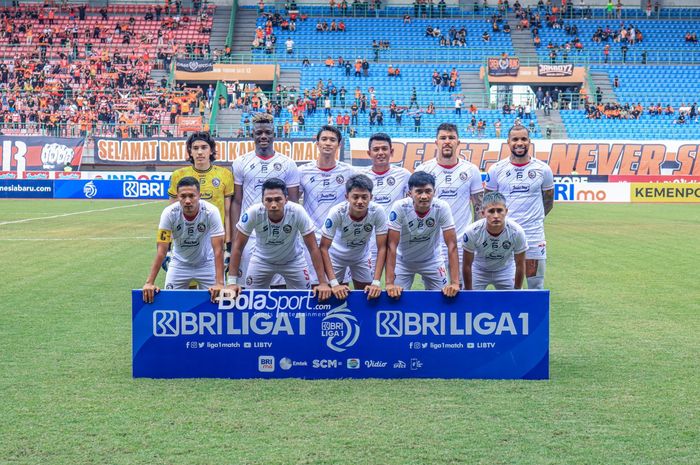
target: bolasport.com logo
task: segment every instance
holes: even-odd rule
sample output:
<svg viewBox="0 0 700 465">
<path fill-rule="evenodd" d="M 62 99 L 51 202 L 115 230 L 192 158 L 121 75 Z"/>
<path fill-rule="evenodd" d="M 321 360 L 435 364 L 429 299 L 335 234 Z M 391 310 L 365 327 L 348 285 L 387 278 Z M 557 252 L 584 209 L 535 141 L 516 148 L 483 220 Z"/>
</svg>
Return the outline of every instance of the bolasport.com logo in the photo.
<svg viewBox="0 0 700 465">
<path fill-rule="evenodd" d="M 360 327 L 356 317 L 353 316 L 351 310 L 347 308 L 347 301 L 343 304 L 327 312 L 321 323 L 321 336 L 326 338 L 327 347 L 337 352 L 342 352 L 355 345 L 360 335 Z"/>
</svg>

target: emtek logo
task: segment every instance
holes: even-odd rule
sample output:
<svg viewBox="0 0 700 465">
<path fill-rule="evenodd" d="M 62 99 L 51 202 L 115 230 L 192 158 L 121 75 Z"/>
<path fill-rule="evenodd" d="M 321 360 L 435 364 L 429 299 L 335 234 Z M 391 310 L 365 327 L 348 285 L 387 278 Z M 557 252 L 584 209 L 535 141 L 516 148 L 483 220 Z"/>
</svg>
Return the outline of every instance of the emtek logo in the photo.
<svg viewBox="0 0 700 465">
<path fill-rule="evenodd" d="M 123 198 L 158 198 L 164 196 L 164 184 L 156 182 L 148 182 L 128 181 L 123 183 Z"/>
<path fill-rule="evenodd" d="M 175 337 L 180 335 L 180 324 L 179 313 L 174 310 L 158 310 L 153 313 L 153 335 L 159 337 Z"/>
</svg>

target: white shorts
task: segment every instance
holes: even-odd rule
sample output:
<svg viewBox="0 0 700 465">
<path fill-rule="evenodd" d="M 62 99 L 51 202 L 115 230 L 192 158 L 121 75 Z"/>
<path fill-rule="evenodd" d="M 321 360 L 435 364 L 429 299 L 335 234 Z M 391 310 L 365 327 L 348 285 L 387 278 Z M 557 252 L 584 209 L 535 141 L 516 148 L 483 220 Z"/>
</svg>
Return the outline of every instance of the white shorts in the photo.
<svg viewBox="0 0 700 465">
<path fill-rule="evenodd" d="M 284 279 L 288 289 L 299 289 L 304 290 L 311 289 L 311 284 L 309 270 L 303 257 L 298 257 L 292 261 L 285 264 L 271 264 L 262 260 L 254 254 L 249 262 L 248 271 L 245 281 L 245 287 L 248 289 L 269 289 L 276 274 L 280 274 Z"/>
<path fill-rule="evenodd" d="M 374 268 L 373 263 L 369 253 L 366 253 L 362 258 L 353 260 L 347 260 L 337 256 L 337 255 L 330 252 L 331 260 L 336 278 L 340 283 L 347 283 L 352 279 L 358 282 L 365 283 L 371 283 L 373 279 Z M 349 267 L 350 273 L 346 273 Z"/>
<path fill-rule="evenodd" d="M 191 281 L 197 281 L 199 289 L 206 289 L 215 285 L 216 279 L 215 263 L 212 261 L 199 266 L 190 266 L 179 264 L 175 264 L 171 263 L 165 277 L 165 289 L 188 289 Z"/>
<path fill-rule="evenodd" d="M 514 263 L 513 265 L 497 271 L 488 271 L 472 266 L 472 290 L 484 290 L 491 283 L 497 290 L 505 290 L 514 289 L 515 269 Z"/>
<path fill-rule="evenodd" d="M 413 263 L 408 265 L 404 264 L 397 256 L 397 261 L 395 271 L 396 278 L 394 284 L 401 287 L 405 290 L 411 289 L 415 275 L 419 274 L 422 279 L 426 290 L 440 290 L 447 285 L 448 281 L 446 269 L 444 265 L 444 261 L 441 259 L 426 263 L 418 264 Z"/>
<path fill-rule="evenodd" d="M 529 241 L 529 244 L 531 244 L 526 252 L 526 259 L 545 260 L 547 259 L 546 252 L 546 241 L 541 241 L 535 242 Z"/>
<path fill-rule="evenodd" d="M 238 278 L 247 277 L 248 273 L 248 269 L 249 263 L 255 250 L 256 236 L 251 236 L 248 241 L 242 253 L 241 259 L 239 267 L 239 271 Z M 273 279 L 271 285 L 278 286 L 286 285 L 284 280 L 278 273 Z"/>
</svg>

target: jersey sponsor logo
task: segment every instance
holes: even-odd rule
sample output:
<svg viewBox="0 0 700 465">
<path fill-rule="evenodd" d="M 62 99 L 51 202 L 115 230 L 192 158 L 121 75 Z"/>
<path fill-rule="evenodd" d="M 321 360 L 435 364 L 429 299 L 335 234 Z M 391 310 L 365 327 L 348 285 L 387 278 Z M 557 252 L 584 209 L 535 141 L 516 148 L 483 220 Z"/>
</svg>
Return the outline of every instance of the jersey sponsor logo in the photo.
<svg viewBox="0 0 700 465">
<path fill-rule="evenodd" d="M 318 198 L 318 203 L 320 203 L 335 202 L 337 198 L 337 193 L 333 192 L 324 192 L 326 193 L 321 193 Z"/>
<path fill-rule="evenodd" d="M 526 184 L 515 184 L 511 186 L 511 189 L 510 193 L 512 194 L 517 193 L 525 193 L 529 192 L 530 188 L 530 186 Z"/>
<path fill-rule="evenodd" d="M 389 218 L 390 221 L 395 221 L 397 218 L 397 214 L 396 212 L 392 210 L 390 213 Z"/>
<path fill-rule="evenodd" d="M 326 228 L 331 228 L 333 224 L 332 220 L 329 218 L 327 218 L 324 224 Z"/>
<path fill-rule="evenodd" d="M 242 217 L 241 216 L 241 221 L 242 223 L 246 223 L 247 222 L 249 218 L 247 213 L 244 213 Z"/>
<path fill-rule="evenodd" d="M 456 198 L 458 194 L 458 189 L 456 188 L 444 188 L 440 190 L 439 198 L 442 199 L 447 199 Z"/>
<path fill-rule="evenodd" d="M 463 241 L 464 243 L 468 243 L 468 234 L 465 233 L 463 237 Z"/>
<path fill-rule="evenodd" d="M 374 202 L 378 204 L 387 204 L 390 202 L 391 198 L 388 194 L 378 194 L 380 195 L 376 195 L 373 199 Z"/>
<path fill-rule="evenodd" d="M 284 233 L 288 233 L 287 234 L 291 233 L 292 229 L 292 226 L 288 224 L 285 224 L 282 229 Z"/>
</svg>

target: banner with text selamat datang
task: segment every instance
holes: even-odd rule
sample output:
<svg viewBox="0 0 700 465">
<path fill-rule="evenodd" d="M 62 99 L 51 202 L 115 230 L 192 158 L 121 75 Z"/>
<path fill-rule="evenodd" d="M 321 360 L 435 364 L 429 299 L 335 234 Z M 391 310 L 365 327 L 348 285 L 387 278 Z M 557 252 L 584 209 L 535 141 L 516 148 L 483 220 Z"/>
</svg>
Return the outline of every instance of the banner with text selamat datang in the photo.
<svg viewBox="0 0 700 465">
<path fill-rule="evenodd" d="M 451 300 L 434 291 L 408 291 L 398 300 L 390 299 L 384 292 L 379 299 L 368 301 L 362 292 L 353 291 L 346 301 L 331 300 L 319 303 L 308 291 L 246 291 L 235 301 L 225 301 L 220 305 L 211 303 L 207 291 L 160 291 L 153 304 L 143 304 L 141 290 L 133 290 L 132 297 L 133 376 L 156 378 L 216 377 L 220 378 L 431 378 L 520 379 L 549 379 L 549 291 L 467 291 Z"/>
</svg>

